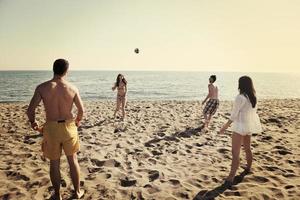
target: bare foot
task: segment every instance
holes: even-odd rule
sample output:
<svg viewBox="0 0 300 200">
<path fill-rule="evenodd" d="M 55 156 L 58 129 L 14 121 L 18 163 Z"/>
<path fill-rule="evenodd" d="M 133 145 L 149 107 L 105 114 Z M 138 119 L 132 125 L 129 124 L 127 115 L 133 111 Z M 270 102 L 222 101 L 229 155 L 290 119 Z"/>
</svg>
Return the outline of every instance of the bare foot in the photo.
<svg viewBox="0 0 300 200">
<path fill-rule="evenodd" d="M 243 167 L 244 171 L 244 172 L 242 173 L 247 174 L 251 173 L 251 168 L 249 167 Z"/>
<path fill-rule="evenodd" d="M 85 192 L 84 190 L 80 190 L 78 194 L 78 192 L 75 193 L 75 197 L 76 199 L 80 199 L 84 196 Z"/>
<path fill-rule="evenodd" d="M 231 189 L 232 188 L 233 182 L 226 179 L 223 184 L 226 188 Z"/>
<path fill-rule="evenodd" d="M 51 200 L 62 200 L 62 196 L 61 198 L 60 194 L 55 194 L 55 193 L 48 199 Z"/>
</svg>

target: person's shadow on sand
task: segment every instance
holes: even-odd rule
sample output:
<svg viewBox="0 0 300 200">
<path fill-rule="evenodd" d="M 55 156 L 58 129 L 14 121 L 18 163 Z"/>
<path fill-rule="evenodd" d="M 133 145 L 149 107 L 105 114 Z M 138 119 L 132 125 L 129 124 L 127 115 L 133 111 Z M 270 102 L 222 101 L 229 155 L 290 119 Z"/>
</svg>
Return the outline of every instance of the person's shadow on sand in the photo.
<svg viewBox="0 0 300 200">
<path fill-rule="evenodd" d="M 231 189 L 231 186 L 229 186 L 224 183 L 223 184 L 209 191 L 203 190 L 202 190 L 192 199 L 195 200 L 212 200 L 219 196 L 220 194 L 224 193 L 227 189 Z M 242 173 L 237 176 L 235 176 L 234 181 L 232 186 L 236 185 L 242 182 L 244 178 L 248 173 L 245 171 L 242 172 Z"/>
</svg>

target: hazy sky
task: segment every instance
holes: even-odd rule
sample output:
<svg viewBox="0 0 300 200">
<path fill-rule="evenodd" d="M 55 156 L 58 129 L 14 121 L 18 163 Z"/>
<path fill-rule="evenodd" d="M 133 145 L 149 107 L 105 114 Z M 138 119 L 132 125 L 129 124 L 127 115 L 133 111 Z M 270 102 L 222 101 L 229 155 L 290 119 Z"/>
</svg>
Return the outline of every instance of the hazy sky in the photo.
<svg viewBox="0 0 300 200">
<path fill-rule="evenodd" d="M 0 70 L 17 69 L 27 70 L 32 69 L 51 69 L 53 61 L 57 58 L 66 58 L 73 69 L 110 70 L 155 70 L 220 71 L 243 71 L 300 72 L 300 0 L 151 0 L 0 0 Z M 133 53 L 136 47 L 140 48 L 141 54 Z"/>
</svg>

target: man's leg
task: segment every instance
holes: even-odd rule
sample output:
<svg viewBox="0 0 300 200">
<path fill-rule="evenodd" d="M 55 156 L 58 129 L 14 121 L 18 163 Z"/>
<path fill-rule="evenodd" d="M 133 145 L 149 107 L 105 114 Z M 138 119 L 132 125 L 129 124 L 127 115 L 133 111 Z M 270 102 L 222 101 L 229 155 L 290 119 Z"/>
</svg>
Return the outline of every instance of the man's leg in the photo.
<svg viewBox="0 0 300 200">
<path fill-rule="evenodd" d="M 60 192 L 61 177 L 60 172 L 60 161 L 59 159 L 57 160 L 50 160 L 50 178 L 55 191 L 54 198 L 59 200 L 61 199 Z"/>
<path fill-rule="evenodd" d="M 204 127 L 206 127 L 207 117 L 207 116 L 203 111 L 204 123 Z"/>
<path fill-rule="evenodd" d="M 210 113 L 207 117 L 207 123 L 206 121 L 207 125 L 207 129 L 210 122 L 212 115 Z"/>
<path fill-rule="evenodd" d="M 67 159 L 69 164 L 70 169 L 70 173 L 71 177 L 75 192 L 76 198 L 81 198 L 85 192 L 80 190 L 80 169 L 79 164 L 78 162 L 76 153 L 72 154 L 74 155 L 68 156 L 67 155 Z"/>
<path fill-rule="evenodd" d="M 204 114 L 204 120 L 205 118 L 204 126 L 204 130 L 207 131 L 208 131 L 208 127 L 211 116 L 210 114 Z"/>
</svg>

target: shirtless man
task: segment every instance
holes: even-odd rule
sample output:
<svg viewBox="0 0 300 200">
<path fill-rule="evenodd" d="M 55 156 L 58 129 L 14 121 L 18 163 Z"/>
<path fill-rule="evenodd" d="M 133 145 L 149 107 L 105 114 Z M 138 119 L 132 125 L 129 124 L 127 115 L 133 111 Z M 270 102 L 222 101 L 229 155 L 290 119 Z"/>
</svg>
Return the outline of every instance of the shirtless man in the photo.
<svg viewBox="0 0 300 200">
<path fill-rule="evenodd" d="M 69 164 L 71 178 L 75 191 L 74 198 L 82 198 L 85 192 L 80 189 L 80 170 L 77 158 L 76 152 L 79 151 L 79 139 L 77 129 L 82 119 L 84 110 L 78 89 L 65 80 L 69 65 L 68 61 L 63 59 L 59 59 L 54 62 L 53 68 L 54 76 L 52 79 L 37 86 L 28 108 L 27 113 L 31 126 L 35 130 L 43 130 L 43 138 L 42 149 L 45 157 L 50 158 L 50 178 L 55 191 L 54 195 L 50 198 L 61 200 L 60 189 L 61 180 L 60 171 L 60 159 L 62 150 L 63 148 Z M 41 101 L 43 101 L 46 115 L 46 122 L 43 128 L 40 128 L 35 120 L 35 110 Z M 77 108 L 77 115 L 75 119 L 72 114 L 72 110 L 73 102 Z"/>
<path fill-rule="evenodd" d="M 215 75 L 211 75 L 209 79 L 208 91 L 209 91 L 207 96 L 206 97 L 203 101 L 202 104 L 206 104 L 204 103 L 208 100 L 208 102 L 207 102 L 204 109 L 203 110 L 204 120 L 205 118 L 204 129 L 206 130 L 208 129 L 208 125 L 212 116 L 215 114 L 219 105 L 218 94 L 218 87 L 214 85 L 215 80 L 216 82 L 216 77 Z"/>
</svg>

